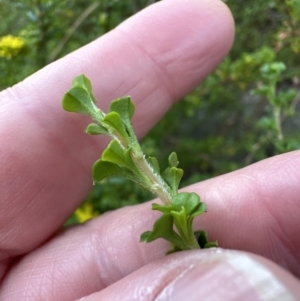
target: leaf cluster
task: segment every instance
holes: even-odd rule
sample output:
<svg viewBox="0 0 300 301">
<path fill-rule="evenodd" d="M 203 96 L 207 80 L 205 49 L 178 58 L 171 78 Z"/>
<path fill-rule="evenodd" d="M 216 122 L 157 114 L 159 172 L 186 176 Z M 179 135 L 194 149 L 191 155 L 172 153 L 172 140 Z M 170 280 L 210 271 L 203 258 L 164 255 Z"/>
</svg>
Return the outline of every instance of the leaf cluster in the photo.
<svg viewBox="0 0 300 301">
<path fill-rule="evenodd" d="M 192 229 L 192 223 L 195 217 L 202 214 L 207 211 L 206 205 L 202 202 L 197 194 L 184 192 L 176 195 L 172 200 L 171 204 L 166 206 L 154 203 L 152 206 L 152 210 L 156 210 L 163 213 L 161 217 L 154 224 L 152 231 L 144 232 L 141 236 L 141 241 L 146 242 L 150 242 L 158 238 L 163 238 L 170 242 L 172 249 L 168 253 L 176 252 L 176 251 L 193 249 L 202 248 L 217 247 L 217 242 L 208 242 L 207 236 L 206 232 L 202 230 L 193 232 Z M 174 231 L 174 225 L 175 227 L 177 231 Z"/>
<path fill-rule="evenodd" d="M 205 231 L 199 231 L 193 232 L 192 227 L 192 223 L 195 217 L 206 212 L 206 206 L 195 193 L 178 193 L 179 184 L 183 174 L 183 170 L 177 167 L 179 162 L 176 153 L 172 152 L 168 159 L 168 167 L 161 173 L 158 161 L 155 157 L 145 157 L 137 140 L 131 122 L 134 113 L 135 107 L 130 97 L 125 97 L 117 99 L 111 102 L 108 113 L 105 113 L 96 106 L 96 100 L 92 92 L 92 88 L 90 80 L 84 75 L 79 75 L 73 80 L 71 89 L 66 92 L 63 101 L 63 107 L 66 111 L 89 115 L 95 121 L 87 126 L 86 133 L 93 135 L 103 134 L 110 136 L 112 140 L 102 154 L 101 158 L 93 165 L 92 172 L 94 184 L 100 182 L 108 177 L 115 176 L 121 177 L 135 182 L 160 198 L 164 204 L 153 204 L 151 209 L 161 211 L 162 215 L 155 223 L 152 231 L 145 232 L 141 236 L 141 241 L 146 242 L 150 242 L 159 238 L 163 238 L 170 242 L 172 248 L 170 252 L 192 249 L 204 248 L 216 246 L 216 243 L 208 243 Z M 201 237 L 201 244 L 196 240 Z"/>
</svg>

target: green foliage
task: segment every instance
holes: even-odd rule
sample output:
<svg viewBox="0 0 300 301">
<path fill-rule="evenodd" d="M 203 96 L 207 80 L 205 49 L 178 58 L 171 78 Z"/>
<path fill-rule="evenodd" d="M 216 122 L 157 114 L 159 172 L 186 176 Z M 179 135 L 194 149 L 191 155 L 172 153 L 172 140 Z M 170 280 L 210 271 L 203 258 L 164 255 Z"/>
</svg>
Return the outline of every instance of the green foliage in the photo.
<svg viewBox="0 0 300 301">
<path fill-rule="evenodd" d="M 63 101 L 63 107 L 66 111 L 71 112 L 86 114 L 93 118 L 98 124 L 93 124 L 89 126 L 90 129 L 99 126 L 98 133 L 108 134 L 112 139 L 108 146 L 103 152 L 101 158 L 94 164 L 92 173 L 94 183 L 100 182 L 108 177 L 115 176 L 122 177 L 137 183 L 157 196 L 163 201 L 163 205 L 153 204 L 152 209 L 161 211 L 163 214 L 155 223 L 152 231 L 145 232 L 141 236 L 141 241 L 146 242 L 150 242 L 158 238 L 163 238 L 170 242 L 172 248 L 170 252 L 193 249 L 199 249 L 199 245 L 192 229 L 192 222 L 194 218 L 206 211 L 206 205 L 200 201 L 199 196 L 194 193 L 178 193 L 178 187 L 183 174 L 183 171 L 177 167 L 178 163 L 177 154 L 173 152 L 168 158 L 169 166 L 160 174 L 160 170 L 158 162 L 154 157 L 146 158 L 142 151 L 133 131 L 131 121 L 135 108 L 133 103 L 129 97 L 122 98 L 112 101 L 107 115 L 95 106 L 96 99 L 93 95 L 90 80 L 83 75 L 79 75 L 73 80 L 71 89 L 66 92 Z M 176 226 L 177 232 L 172 229 Z M 208 247 L 205 243 L 204 247 Z"/>
<path fill-rule="evenodd" d="M 192 231 L 192 222 L 195 217 L 202 214 L 207 211 L 206 205 L 202 202 L 197 194 L 193 193 L 178 193 L 172 200 L 171 204 L 167 206 L 164 205 L 152 204 L 152 209 L 160 211 L 164 214 L 155 222 L 152 231 L 144 232 L 141 236 L 141 241 L 146 242 L 150 242 L 158 238 L 163 238 L 167 240 L 171 243 L 172 249 L 167 253 L 170 253 L 181 250 L 185 250 L 201 248 L 216 247 L 217 242 L 207 242 L 207 235 L 205 231 Z M 173 230 L 174 224 L 177 232 Z M 199 244 L 199 237 L 201 242 Z"/>
<path fill-rule="evenodd" d="M 187 250 L 201 248 L 217 247 L 217 242 L 208 242 L 207 234 L 204 230 L 192 231 L 192 222 L 195 217 L 202 214 L 207 211 L 206 205 L 202 202 L 197 194 L 193 193 L 185 193 L 178 193 L 172 200 L 171 204 L 167 206 L 153 203 L 151 209 L 161 211 L 163 214 L 155 223 L 152 231 L 144 232 L 141 236 L 141 241 L 146 242 L 150 242 L 158 238 L 163 238 L 170 242 L 172 248 L 167 254 L 182 250 Z M 174 230 L 174 224 L 177 231 L 176 233 Z"/>
<path fill-rule="evenodd" d="M 5 59 L 0 58 L 0 90 L 13 85 L 41 68 L 47 64 L 67 54 L 106 33 L 136 12 L 155 1 L 147 0 L 124 1 L 96 0 L 77 1 L 67 0 L 62 1 L 58 0 L 20 0 L 18 1 L 0 0 L 0 38 L 9 35 L 23 39 L 25 43 L 23 50 L 9 62 Z"/>
</svg>

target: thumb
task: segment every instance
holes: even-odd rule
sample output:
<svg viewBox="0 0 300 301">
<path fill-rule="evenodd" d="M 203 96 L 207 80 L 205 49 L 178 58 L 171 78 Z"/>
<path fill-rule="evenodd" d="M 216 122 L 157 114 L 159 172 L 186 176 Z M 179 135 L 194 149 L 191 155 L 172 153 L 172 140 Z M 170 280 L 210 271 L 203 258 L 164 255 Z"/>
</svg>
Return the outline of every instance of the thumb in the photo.
<svg viewBox="0 0 300 301">
<path fill-rule="evenodd" d="M 80 299 L 80 301 L 84 301 L 105 300 L 109 301 L 116 300 L 152 300 L 161 301 L 165 300 L 180 301 L 185 300 L 192 301 L 204 300 L 208 301 L 225 300 L 241 300 L 245 301 L 262 300 L 283 300 L 287 301 L 294 300 L 300 300 L 300 289 L 299 280 L 272 262 L 266 259 L 253 254 L 227 250 L 217 249 L 211 249 L 211 250 L 183 252 L 167 256 L 157 261 L 150 263 L 137 271 L 101 291 Z"/>
</svg>

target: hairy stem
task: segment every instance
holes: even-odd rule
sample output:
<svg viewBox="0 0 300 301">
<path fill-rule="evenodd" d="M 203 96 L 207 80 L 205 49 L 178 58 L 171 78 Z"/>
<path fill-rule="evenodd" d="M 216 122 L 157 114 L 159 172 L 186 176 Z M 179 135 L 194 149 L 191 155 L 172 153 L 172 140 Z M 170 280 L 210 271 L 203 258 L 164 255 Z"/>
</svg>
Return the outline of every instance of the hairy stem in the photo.
<svg viewBox="0 0 300 301">
<path fill-rule="evenodd" d="M 149 179 L 151 184 L 148 188 L 148 189 L 158 197 L 160 198 L 163 203 L 167 205 L 170 204 L 173 196 L 171 189 L 167 186 L 161 176 L 154 172 L 154 171 L 147 161 L 144 155 L 141 153 L 134 150 L 132 158 L 136 165 L 145 176 L 145 177 Z"/>
</svg>

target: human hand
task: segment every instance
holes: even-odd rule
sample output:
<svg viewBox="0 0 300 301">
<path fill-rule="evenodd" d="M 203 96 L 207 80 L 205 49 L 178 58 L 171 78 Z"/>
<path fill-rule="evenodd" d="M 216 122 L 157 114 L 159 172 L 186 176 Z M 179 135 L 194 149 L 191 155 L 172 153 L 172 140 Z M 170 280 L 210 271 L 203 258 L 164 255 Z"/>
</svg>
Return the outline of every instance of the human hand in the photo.
<svg viewBox="0 0 300 301">
<path fill-rule="evenodd" d="M 147 204 L 124 208 L 103 215 L 85 224 L 55 233 L 79 204 L 89 190 L 91 181 L 90 168 L 99 155 L 99 147 L 103 149 L 108 141 L 87 137 L 82 131 L 88 120 L 64 112 L 61 107 L 61 98 L 75 76 L 83 72 L 92 80 L 95 94 L 105 109 L 111 99 L 130 94 L 138 107 L 133 125 L 141 138 L 175 101 L 192 89 L 217 65 L 230 48 L 233 37 L 233 24 L 230 14 L 221 2 L 214 0 L 165 1 L 154 5 L 130 19 L 107 35 L 43 69 L 18 85 L 0 94 L 0 128 L 1 134 L 0 157 L 0 243 L 1 275 L 0 300 L 74 300 L 87 296 L 84 300 L 294 300 L 300 299 L 299 285 L 300 263 L 298 230 L 299 228 L 300 194 L 299 175 L 300 153 L 296 152 L 272 158 L 233 173 L 194 185 L 186 190 L 197 192 L 208 205 L 209 213 L 196 221 L 195 227 L 206 229 L 212 239 L 217 239 L 222 247 L 242 251 L 232 251 L 224 249 L 193 251 L 163 256 L 169 246 L 162 240 L 147 245 L 139 243 L 139 235 L 151 227 L 157 216 Z"/>
</svg>

